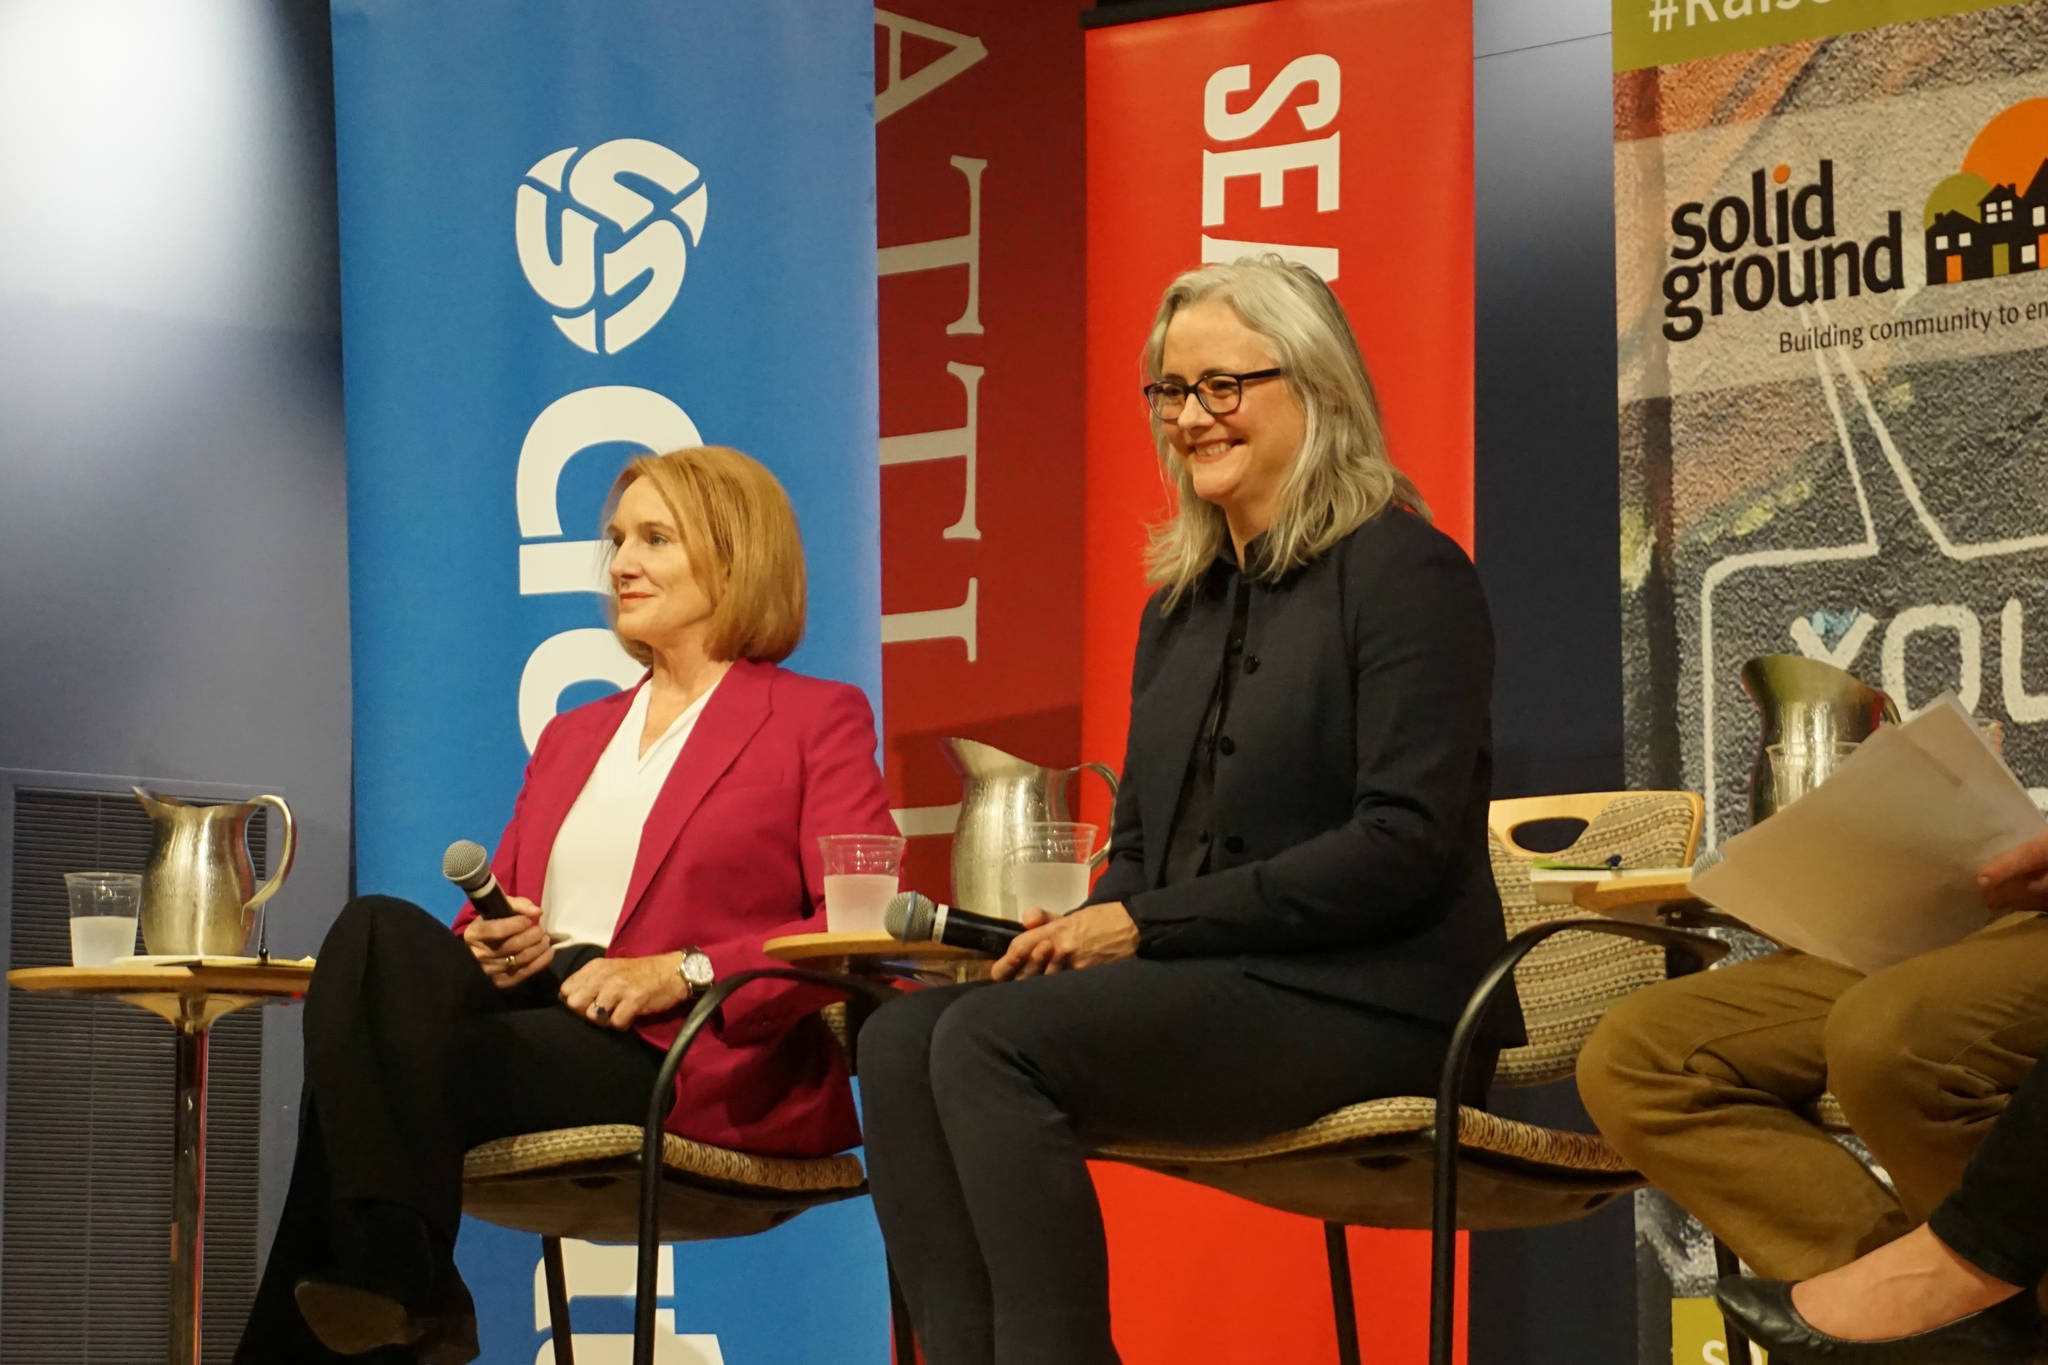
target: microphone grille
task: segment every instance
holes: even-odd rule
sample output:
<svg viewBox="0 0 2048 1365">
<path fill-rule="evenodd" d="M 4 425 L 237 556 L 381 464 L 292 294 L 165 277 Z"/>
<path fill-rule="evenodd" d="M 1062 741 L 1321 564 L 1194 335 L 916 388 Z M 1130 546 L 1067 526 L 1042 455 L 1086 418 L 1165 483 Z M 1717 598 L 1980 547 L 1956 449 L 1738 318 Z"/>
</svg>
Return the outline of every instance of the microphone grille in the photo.
<svg viewBox="0 0 2048 1365">
<path fill-rule="evenodd" d="M 481 845 L 472 840 L 462 839 L 450 844 L 444 854 L 442 867 L 444 875 L 448 880 L 466 888 L 481 884 L 488 871 L 488 854 Z"/>
<path fill-rule="evenodd" d="M 884 928 L 892 937 L 905 942 L 925 942 L 931 940 L 937 908 L 931 899 L 916 891 L 896 893 L 885 905 L 883 917 Z"/>
</svg>

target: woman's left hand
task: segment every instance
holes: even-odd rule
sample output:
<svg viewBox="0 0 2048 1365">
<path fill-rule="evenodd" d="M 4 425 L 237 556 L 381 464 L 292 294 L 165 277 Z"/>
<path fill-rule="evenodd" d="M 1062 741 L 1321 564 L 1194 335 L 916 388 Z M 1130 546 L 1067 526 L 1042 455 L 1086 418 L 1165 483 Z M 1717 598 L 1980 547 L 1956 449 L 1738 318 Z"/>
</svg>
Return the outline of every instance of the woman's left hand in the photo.
<svg viewBox="0 0 2048 1365">
<path fill-rule="evenodd" d="M 579 968 L 562 983 L 559 995 L 566 1008 L 596 1024 L 624 1031 L 640 1016 L 659 1013 L 681 1004 L 689 994 L 688 985 L 677 970 L 683 954 L 675 953 L 651 957 L 622 958 L 598 957 Z"/>
<path fill-rule="evenodd" d="M 1095 966 L 1134 955 L 1138 944 L 1138 927 L 1121 902 L 1111 902 L 1080 908 L 1058 918 L 1036 909 L 1027 912 L 1024 921 L 1028 928 L 1014 939 L 1003 957 L 994 964 L 990 975 L 998 981 Z"/>
</svg>

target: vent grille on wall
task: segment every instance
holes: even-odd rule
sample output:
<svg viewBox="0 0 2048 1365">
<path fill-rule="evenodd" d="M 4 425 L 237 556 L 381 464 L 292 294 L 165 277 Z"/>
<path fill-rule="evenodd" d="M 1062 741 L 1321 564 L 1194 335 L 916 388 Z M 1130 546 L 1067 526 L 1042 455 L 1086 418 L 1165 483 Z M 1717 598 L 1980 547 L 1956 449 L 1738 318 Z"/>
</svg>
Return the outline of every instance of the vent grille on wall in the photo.
<svg viewBox="0 0 2048 1365">
<path fill-rule="evenodd" d="M 168 1357 L 168 1228 L 172 1183 L 173 1031 L 161 1020 L 120 1001 L 14 993 L 8 1003 L 3 1234 L 0 1238 L 0 1360 L 69 1365 L 137 1365 Z M 210 1030 L 203 1361 L 227 1365 L 256 1287 L 262 1009 L 229 1015 Z M 151 826 L 131 794 L 20 789 L 14 792 L 10 946 L 12 967 L 68 965 L 70 947 L 64 872 L 79 870 L 142 871 L 151 845 Z M 265 821 L 251 822 L 251 854 L 260 880 L 268 859 Z"/>
</svg>

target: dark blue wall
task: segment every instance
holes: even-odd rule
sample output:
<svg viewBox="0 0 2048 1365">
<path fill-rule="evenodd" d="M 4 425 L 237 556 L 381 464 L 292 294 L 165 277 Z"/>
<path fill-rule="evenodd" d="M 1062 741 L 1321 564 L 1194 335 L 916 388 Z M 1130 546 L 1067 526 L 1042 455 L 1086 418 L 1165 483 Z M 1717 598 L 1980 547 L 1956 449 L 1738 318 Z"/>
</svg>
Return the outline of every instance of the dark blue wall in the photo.
<svg viewBox="0 0 2048 1365">
<path fill-rule="evenodd" d="M 1623 786 L 1612 153 L 1610 0 L 1475 0 L 1476 344 L 1476 556 L 1493 612 L 1498 649 L 1495 725 L 1498 797 Z M 1621 1200 L 1581 1223 L 1523 1233 L 1487 1233 L 1472 1238 L 1471 1365 L 1614 1365 L 1635 1359 L 1634 1236 L 1630 1201 Z M 1591 1128 L 1569 1082 L 1539 1090 L 1501 1093 L 1495 1107 L 1514 1117 L 1565 1127 Z"/>
</svg>

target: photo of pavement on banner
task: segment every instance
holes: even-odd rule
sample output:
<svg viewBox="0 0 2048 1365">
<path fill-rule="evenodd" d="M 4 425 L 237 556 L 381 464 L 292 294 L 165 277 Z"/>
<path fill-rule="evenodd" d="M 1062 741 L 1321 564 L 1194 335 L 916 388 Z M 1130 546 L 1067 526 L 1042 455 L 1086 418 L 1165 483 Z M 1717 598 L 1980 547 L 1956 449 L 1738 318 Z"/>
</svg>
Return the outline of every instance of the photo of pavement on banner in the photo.
<svg viewBox="0 0 2048 1365">
<path fill-rule="evenodd" d="M 1745 659 L 1788 652 L 1828 661 L 1887 691 L 1909 717 L 1949 689 L 1978 717 L 2001 724 L 2005 760 L 2048 808 L 2048 273 L 2048 4 L 1961 6 L 1941 0 L 1894 0 L 1834 16 L 1834 33 L 1800 10 L 1801 30 L 1719 20 L 1719 37 L 1676 24 L 1647 31 L 1643 4 L 1616 0 L 1615 112 L 1623 639 L 1630 786 L 1698 789 L 1708 800 L 1706 848 L 1744 830 L 1761 720 L 1737 679 Z M 1638 1228 L 1677 1297 L 1707 1293 L 1714 1271 L 1706 1239 L 1664 1200 L 1645 1196 Z M 1643 1360 L 1655 1359 L 1650 1297 L 1646 1289 Z"/>
</svg>

